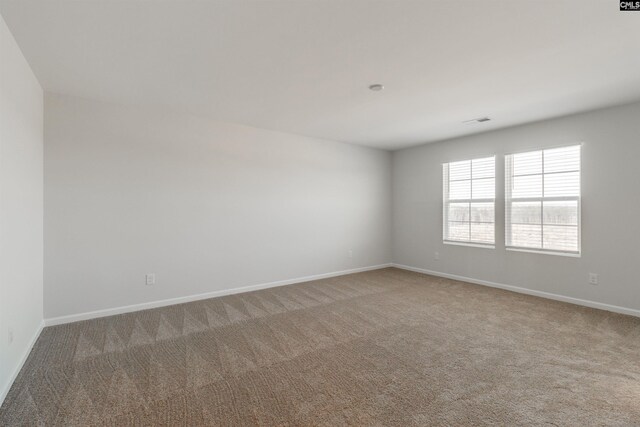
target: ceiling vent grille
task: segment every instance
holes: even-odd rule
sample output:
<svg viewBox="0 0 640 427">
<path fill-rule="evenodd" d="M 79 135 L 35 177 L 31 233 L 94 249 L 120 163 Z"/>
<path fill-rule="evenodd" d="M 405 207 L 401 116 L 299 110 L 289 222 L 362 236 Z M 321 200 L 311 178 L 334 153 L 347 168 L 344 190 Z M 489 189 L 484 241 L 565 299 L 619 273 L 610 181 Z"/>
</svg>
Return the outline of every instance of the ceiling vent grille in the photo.
<svg viewBox="0 0 640 427">
<path fill-rule="evenodd" d="M 482 118 L 477 118 L 469 120 L 463 121 L 464 124 L 481 123 L 486 122 L 491 120 L 490 118 L 486 117 L 480 117 Z"/>
</svg>

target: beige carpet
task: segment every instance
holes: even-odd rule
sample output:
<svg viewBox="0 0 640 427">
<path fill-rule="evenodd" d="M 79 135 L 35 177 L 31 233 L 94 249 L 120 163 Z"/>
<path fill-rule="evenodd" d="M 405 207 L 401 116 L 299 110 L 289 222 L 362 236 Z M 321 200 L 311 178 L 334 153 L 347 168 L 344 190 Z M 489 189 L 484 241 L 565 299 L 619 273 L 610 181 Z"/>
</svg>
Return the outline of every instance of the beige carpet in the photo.
<svg viewBox="0 0 640 427">
<path fill-rule="evenodd" d="M 95 425 L 399 425 L 640 425 L 640 319 L 394 269 L 387 269 L 59 326 L 45 328 L 0 411 L 0 425 Z"/>
</svg>

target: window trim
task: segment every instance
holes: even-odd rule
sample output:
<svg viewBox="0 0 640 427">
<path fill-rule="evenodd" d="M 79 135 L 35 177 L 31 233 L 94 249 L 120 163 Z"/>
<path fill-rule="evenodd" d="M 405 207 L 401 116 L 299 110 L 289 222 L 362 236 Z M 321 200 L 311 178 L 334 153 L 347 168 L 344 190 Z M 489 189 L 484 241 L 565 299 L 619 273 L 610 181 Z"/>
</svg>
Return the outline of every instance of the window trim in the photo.
<svg viewBox="0 0 640 427">
<path fill-rule="evenodd" d="M 568 251 L 552 250 L 544 250 L 529 248 L 514 247 L 510 246 L 511 247 L 505 247 L 505 251 L 516 252 L 529 253 L 547 255 L 552 255 L 569 257 L 576 258 L 581 258 L 581 253 L 572 252 Z"/>
<path fill-rule="evenodd" d="M 486 156 L 478 156 L 461 160 L 453 160 L 442 163 L 443 172 L 442 195 L 443 199 L 442 232 L 442 243 L 448 245 L 463 246 L 490 249 L 495 249 L 496 245 L 496 222 L 497 214 L 496 210 L 497 166 L 497 155 L 494 154 Z M 449 221 L 448 216 L 448 208 L 450 203 L 469 204 L 469 227 L 474 223 L 489 223 L 487 222 L 477 222 L 471 221 L 471 211 L 470 207 L 472 203 L 493 203 L 494 212 L 492 225 L 494 225 L 493 236 L 493 243 L 486 243 L 469 240 L 465 241 L 451 240 L 446 238 L 448 230 L 449 223 L 454 221 Z M 494 199 L 473 199 L 473 160 L 484 159 L 487 158 L 493 158 L 494 162 L 493 177 L 477 178 L 475 180 L 494 179 Z M 460 199 L 450 200 L 445 190 L 449 190 L 451 182 L 459 182 L 461 181 L 470 181 L 471 190 L 469 199 Z M 470 176 L 469 180 L 465 179 L 449 180 L 449 165 L 452 163 L 469 161 L 471 165 Z M 461 221 L 465 223 L 468 221 Z"/>
<path fill-rule="evenodd" d="M 504 165 L 505 169 L 504 184 L 504 190 L 505 250 L 515 252 L 524 252 L 548 255 L 553 255 L 580 258 L 582 254 L 582 217 L 583 169 L 583 154 L 584 142 L 551 146 L 540 148 L 508 153 L 504 153 Z M 526 174 L 517 176 L 536 176 L 540 175 L 542 178 L 542 190 L 544 195 L 544 176 L 563 173 L 579 172 L 579 177 L 580 191 L 578 196 L 563 196 L 518 198 L 517 202 L 541 202 L 541 223 L 532 225 L 540 225 L 541 229 L 541 238 L 544 239 L 544 219 L 543 221 L 544 210 L 543 206 L 545 201 L 575 201 L 577 204 L 577 236 L 577 251 L 571 251 L 552 249 L 537 248 L 508 245 L 507 238 L 512 234 L 509 229 L 512 224 L 510 215 L 508 215 L 508 210 L 509 202 L 513 203 L 513 199 L 509 196 L 511 191 L 508 187 L 513 178 L 513 162 L 506 160 L 517 154 L 529 153 L 537 151 L 543 151 L 542 172 L 538 174 Z M 574 147 L 579 146 L 580 148 L 579 153 L 580 169 L 556 172 L 544 173 L 544 151 L 562 148 Z"/>
<path fill-rule="evenodd" d="M 495 249 L 495 244 L 488 244 L 476 243 L 464 242 L 448 240 L 443 240 L 443 244 L 447 245 L 458 246 L 462 246 L 479 248 L 490 249 Z"/>
</svg>

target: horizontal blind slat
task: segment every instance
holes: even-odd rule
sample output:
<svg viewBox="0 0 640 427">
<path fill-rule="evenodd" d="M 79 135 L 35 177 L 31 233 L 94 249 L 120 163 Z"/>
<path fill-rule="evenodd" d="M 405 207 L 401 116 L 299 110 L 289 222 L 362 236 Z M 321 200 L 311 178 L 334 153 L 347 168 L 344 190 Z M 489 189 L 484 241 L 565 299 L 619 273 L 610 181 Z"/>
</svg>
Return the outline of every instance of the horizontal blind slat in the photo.
<svg viewBox="0 0 640 427">
<path fill-rule="evenodd" d="M 495 156 L 447 163 L 443 163 L 443 242 L 449 242 L 489 245 L 495 244 Z"/>
<path fill-rule="evenodd" d="M 505 156 L 505 243 L 507 247 L 533 249 L 537 250 L 579 253 L 580 249 L 580 193 L 581 145 L 574 145 L 565 147 L 514 154 Z"/>
</svg>

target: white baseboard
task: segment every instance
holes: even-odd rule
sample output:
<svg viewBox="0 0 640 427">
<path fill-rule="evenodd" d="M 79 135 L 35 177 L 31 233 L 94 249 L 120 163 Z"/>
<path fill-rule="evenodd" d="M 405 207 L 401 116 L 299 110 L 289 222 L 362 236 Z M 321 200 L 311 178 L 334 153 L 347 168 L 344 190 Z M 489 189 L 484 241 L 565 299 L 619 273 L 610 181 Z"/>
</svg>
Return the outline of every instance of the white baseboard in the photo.
<svg viewBox="0 0 640 427">
<path fill-rule="evenodd" d="M 32 349 L 40 334 L 45 326 L 45 323 L 43 319 L 38 327 L 35 333 L 28 344 L 21 357 L 18 364 L 14 369 L 6 384 L 4 386 L 0 392 L 0 406 L 1 406 L 16 378 L 21 370 L 29 355 Z"/>
<path fill-rule="evenodd" d="M 51 326 L 108 316 L 149 309 L 190 302 L 205 299 L 275 287 L 317 280 L 345 275 L 391 267 L 391 263 L 377 265 L 333 272 L 284 280 L 235 288 L 220 290 L 199 294 L 131 305 L 99 310 L 64 316 L 45 319 L 45 326 Z"/>
<path fill-rule="evenodd" d="M 555 300 L 574 304 L 608 311 L 623 314 L 640 317 L 640 310 L 618 306 L 587 300 L 536 290 L 510 285 L 472 278 L 446 273 L 440 272 L 394 263 L 393 267 L 406 270 L 465 282 L 502 289 L 524 294 Z"/>
</svg>

